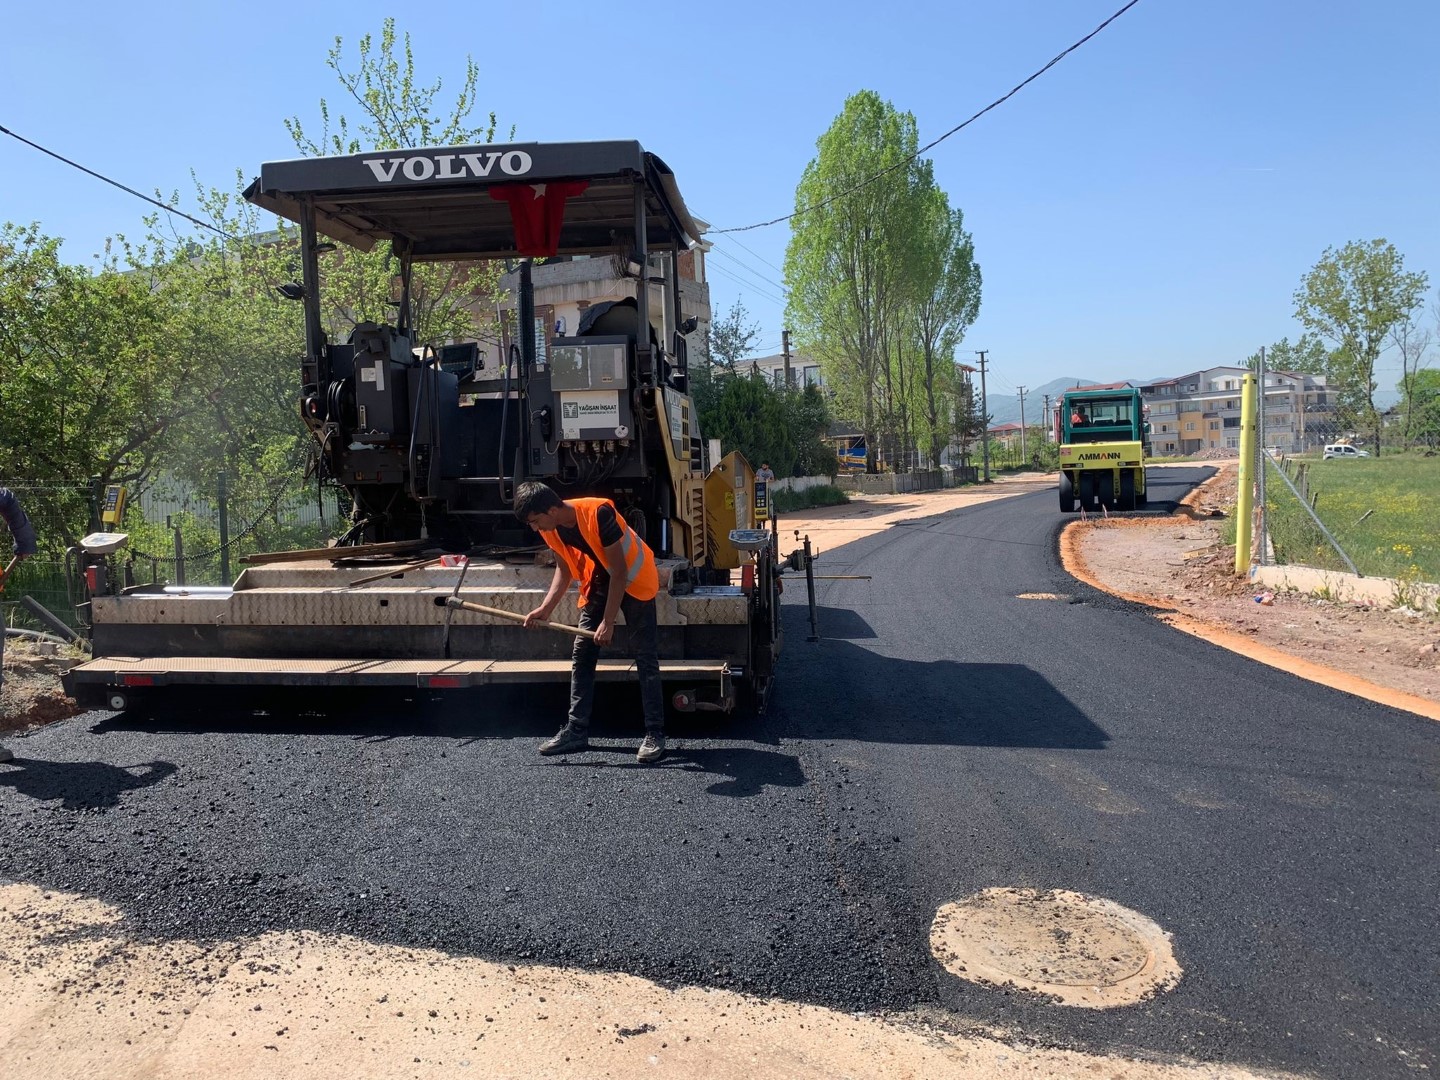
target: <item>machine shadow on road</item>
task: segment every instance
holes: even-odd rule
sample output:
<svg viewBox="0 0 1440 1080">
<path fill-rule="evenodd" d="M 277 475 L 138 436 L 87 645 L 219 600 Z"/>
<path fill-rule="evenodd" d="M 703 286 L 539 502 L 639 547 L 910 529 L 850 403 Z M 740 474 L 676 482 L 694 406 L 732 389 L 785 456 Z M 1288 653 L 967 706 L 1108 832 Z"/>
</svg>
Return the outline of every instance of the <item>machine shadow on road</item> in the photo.
<svg viewBox="0 0 1440 1080">
<path fill-rule="evenodd" d="M 1044 677 L 1023 664 L 958 662 L 945 659 L 922 661 L 887 656 L 852 642 L 877 638 L 873 629 L 856 611 L 817 608 L 820 641 L 807 642 L 808 610 L 804 605 L 786 605 L 786 641 L 770 709 L 755 737 L 758 741 L 777 742 L 781 739 L 835 739 L 916 744 L 1099 750 L 1108 746 L 1108 735 Z"/>
<path fill-rule="evenodd" d="M 670 714 L 666 723 L 674 748 L 670 759 L 730 778 L 716 784 L 715 794 L 750 795 L 766 786 L 804 783 L 794 759 L 762 749 L 748 766 L 734 749 L 711 750 L 694 744 L 721 742 L 777 747 L 785 740 L 850 740 L 915 744 L 1100 750 L 1108 744 L 1108 735 L 1045 678 L 1023 664 L 908 660 L 875 651 L 876 632 L 861 614 L 850 609 L 817 607 L 820 641 L 809 642 L 809 607 L 792 603 L 783 606 L 786 641 L 766 710 L 741 707 L 730 713 Z M 565 720 L 569 689 L 563 682 L 447 691 L 329 689 L 325 691 L 226 690 L 224 702 L 199 688 L 175 690 L 94 725 L 95 734 L 124 730 L 179 734 L 215 732 L 325 736 L 373 741 L 420 737 L 451 739 L 463 746 L 484 742 L 547 737 Z M 598 685 L 591 735 L 607 761 L 606 740 L 637 740 L 642 730 L 638 687 L 625 682 Z"/>
</svg>

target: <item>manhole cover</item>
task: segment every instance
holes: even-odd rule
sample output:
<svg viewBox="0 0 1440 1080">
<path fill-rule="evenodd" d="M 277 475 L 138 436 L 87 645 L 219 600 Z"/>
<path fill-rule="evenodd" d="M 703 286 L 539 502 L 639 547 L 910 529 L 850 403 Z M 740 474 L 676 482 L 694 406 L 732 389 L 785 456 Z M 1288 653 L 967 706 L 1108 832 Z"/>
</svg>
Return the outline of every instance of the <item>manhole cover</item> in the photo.
<svg viewBox="0 0 1440 1080">
<path fill-rule="evenodd" d="M 1177 984 L 1181 974 L 1166 933 L 1151 920 L 1114 902 L 1069 891 L 994 888 L 940 908 L 930 930 L 932 953 L 951 973 L 971 981 L 1015 987 L 1051 996 L 1062 1004 L 1098 1008 L 1131 1004 Z"/>
</svg>

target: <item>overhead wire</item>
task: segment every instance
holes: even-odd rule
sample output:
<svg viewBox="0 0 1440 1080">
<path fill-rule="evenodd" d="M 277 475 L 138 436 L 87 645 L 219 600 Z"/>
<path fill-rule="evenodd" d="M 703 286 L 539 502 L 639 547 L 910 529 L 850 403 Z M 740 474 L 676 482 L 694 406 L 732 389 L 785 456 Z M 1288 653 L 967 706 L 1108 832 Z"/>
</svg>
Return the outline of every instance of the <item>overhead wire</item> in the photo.
<svg viewBox="0 0 1440 1080">
<path fill-rule="evenodd" d="M 764 278 L 758 278 L 732 266 L 711 264 L 709 268 L 738 280 L 749 282 L 750 286 L 782 304 L 786 302 L 785 294 L 776 292 Z"/>
<path fill-rule="evenodd" d="M 731 235 L 726 237 L 727 242 L 735 243 L 756 258 L 783 274 L 784 272 L 783 268 L 775 264 L 750 248 L 741 241 L 735 236 Z"/>
<path fill-rule="evenodd" d="M 0 132 L 13 138 L 59 161 L 153 205 L 166 212 L 179 217 L 232 241 L 238 239 L 225 230 L 141 193 L 105 175 L 93 170 L 24 137 L 0 124 Z"/>
<path fill-rule="evenodd" d="M 723 236 L 767 227 L 788 221 L 805 213 L 820 209 L 860 191 L 891 173 L 908 166 L 929 150 L 999 106 L 1093 38 L 1141 1 L 1130 0 L 1090 32 L 1060 53 L 1009 91 L 909 156 L 850 187 L 786 215 L 750 225 L 708 231 L 707 236 Z"/>
<path fill-rule="evenodd" d="M 746 281 L 727 271 L 724 267 L 716 266 L 711 266 L 710 269 L 719 274 L 744 287 L 748 287 L 763 297 L 781 305 L 786 303 L 785 299 L 769 292 L 751 282 Z"/>
<path fill-rule="evenodd" d="M 775 280 L 763 271 L 758 269 L 749 263 L 729 253 L 714 247 L 709 254 L 721 258 L 727 262 L 743 268 L 748 274 L 782 292 L 788 292 L 787 288 L 781 283 Z"/>
<path fill-rule="evenodd" d="M 756 277 L 769 283 L 784 292 L 789 292 L 788 288 L 780 281 L 776 280 L 767 272 L 756 267 L 738 256 L 719 247 L 713 247 L 709 253 L 744 267 Z M 774 265 L 763 259 L 770 266 Z M 726 240 L 733 240 L 733 237 Z"/>
</svg>

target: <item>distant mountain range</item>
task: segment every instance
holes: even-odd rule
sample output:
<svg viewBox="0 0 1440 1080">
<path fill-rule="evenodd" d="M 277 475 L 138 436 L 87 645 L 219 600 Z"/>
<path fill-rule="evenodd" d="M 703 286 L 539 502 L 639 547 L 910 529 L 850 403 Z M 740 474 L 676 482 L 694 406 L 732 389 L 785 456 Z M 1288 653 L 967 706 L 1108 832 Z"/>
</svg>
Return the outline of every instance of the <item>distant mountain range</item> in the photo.
<svg viewBox="0 0 1440 1080">
<path fill-rule="evenodd" d="M 1031 427 L 1044 424 L 1044 401 L 1046 394 L 1050 397 L 1052 406 L 1064 391 L 1077 386 L 1099 384 L 1102 380 L 1090 378 L 1062 377 L 1039 386 L 1026 388 L 1024 407 L 1024 422 Z M 992 391 L 987 394 L 987 407 L 992 418 L 991 425 L 996 426 L 1008 423 L 1019 423 L 1021 419 L 1021 404 L 1018 396 L 999 394 Z M 1124 379 L 1111 379 L 1104 382 L 1120 382 Z M 1128 380 L 1139 385 L 1140 380 Z"/>
</svg>

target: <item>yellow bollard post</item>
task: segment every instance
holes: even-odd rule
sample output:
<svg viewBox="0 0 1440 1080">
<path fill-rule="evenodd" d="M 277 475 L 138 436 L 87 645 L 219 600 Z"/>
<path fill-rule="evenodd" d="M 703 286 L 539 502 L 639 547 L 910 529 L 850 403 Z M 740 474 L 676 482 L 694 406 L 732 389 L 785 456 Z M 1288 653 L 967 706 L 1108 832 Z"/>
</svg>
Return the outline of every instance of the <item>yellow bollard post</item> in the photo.
<svg viewBox="0 0 1440 1080">
<path fill-rule="evenodd" d="M 1248 575 L 1251 560 L 1252 514 L 1254 503 L 1253 487 L 1255 458 L 1257 385 L 1255 374 L 1250 373 L 1243 376 L 1242 391 L 1239 474 L 1236 512 L 1236 533 L 1235 574 Z"/>
</svg>

